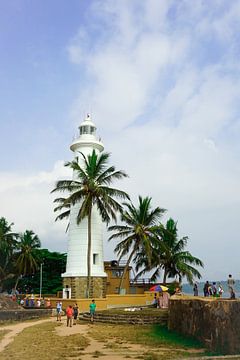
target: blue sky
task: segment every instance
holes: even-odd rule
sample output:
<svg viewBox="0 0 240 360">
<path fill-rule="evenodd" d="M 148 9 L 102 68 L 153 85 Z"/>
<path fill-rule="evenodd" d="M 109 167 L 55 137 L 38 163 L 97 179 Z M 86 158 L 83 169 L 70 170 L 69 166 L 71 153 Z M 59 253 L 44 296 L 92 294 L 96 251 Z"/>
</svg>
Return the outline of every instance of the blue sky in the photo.
<svg viewBox="0 0 240 360">
<path fill-rule="evenodd" d="M 189 249 L 205 262 L 204 279 L 224 279 L 230 273 L 239 278 L 238 253 L 240 249 L 238 225 L 240 200 L 239 135 L 240 128 L 239 109 L 240 81 L 239 65 L 240 1 L 214 0 L 210 2 L 185 0 L 107 1 L 65 1 L 61 0 L 41 1 L 13 0 L 0 2 L 0 107 L 1 111 L 0 206 L 1 215 L 14 222 L 16 231 L 32 229 L 39 234 L 43 246 L 65 252 L 67 242 L 64 230 L 65 224 L 55 224 L 54 219 L 52 197 L 49 193 L 58 178 L 69 176 L 62 163 L 72 157 L 69 146 L 80 122 L 90 112 L 107 151 L 111 151 L 114 164 L 128 172 L 129 179 L 120 184 L 136 200 L 138 194 L 152 196 L 154 204 L 169 209 L 166 218 L 171 216 L 178 221 L 180 235 L 189 235 Z M 111 260 L 113 245 L 105 246 L 105 257 Z"/>
</svg>

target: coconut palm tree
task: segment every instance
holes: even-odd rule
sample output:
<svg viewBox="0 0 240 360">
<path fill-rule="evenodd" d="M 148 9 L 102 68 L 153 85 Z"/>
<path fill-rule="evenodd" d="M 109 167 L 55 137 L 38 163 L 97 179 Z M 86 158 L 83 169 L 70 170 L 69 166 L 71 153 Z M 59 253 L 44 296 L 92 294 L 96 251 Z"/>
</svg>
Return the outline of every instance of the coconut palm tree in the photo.
<svg viewBox="0 0 240 360">
<path fill-rule="evenodd" d="M 142 271 L 138 273 L 138 277 L 144 274 L 145 272 L 154 271 L 152 275 L 152 280 L 159 278 L 163 270 L 163 283 L 165 284 L 168 277 L 172 278 L 178 276 L 180 283 L 183 276 L 186 276 L 189 283 L 192 283 L 194 277 L 201 278 L 201 273 L 193 266 L 204 267 L 203 262 L 199 259 L 193 256 L 190 252 L 185 250 L 188 242 L 188 237 L 186 236 L 180 239 L 178 237 L 177 222 L 170 218 L 167 222 L 165 226 L 161 224 L 157 230 L 158 236 L 152 244 L 153 250 L 152 263 L 149 267 L 146 256 L 143 252 L 138 256 L 136 268 L 137 272 L 142 267 L 144 267 Z"/>
<path fill-rule="evenodd" d="M 64 164 L 74 170 L 74 180 L 62 180 L 58 181 L 55 188 L 52 192 L 62 192 L 66 194 L 65 200 L 57 200 L 59 206 L 54 210 L 64 210 L 56 219 L 62 219 L 69 216 L 69 205 L 72 206 L 79 203 L 79 210 L 77 216 L 77 223 L 80 224 L 81 220 L 87 217 L 88 223 L 88 240 L 87 263 L 87 296 L 89 296 L 91 273 L 91 247 L 92 239 L 91 235 L 92 223 L 91 224 L 93 206 L 96 206 L 101 216 L 102 220 L 108 224 L 111 219 L 116 220 L 116 213 L 122 210 L 122 206 L 115 198 L 125 199 L 129 199 L 129 196 L 123 191 L 110 187 L 110 186 L 114 180 L 122 179 L 128 175 L 123 171 L 117 171 L 114 166 L 107 167 L 110 155 L 109 153 L 96 154 L 94 149 L 91 154 L 86 157 L 85 155 L 81 153 L 83 160 L 83 166 L 78 163 L 77 159 Z"/>
<path fill-rule="evenodd" d="M 17 243 L 18 234 L 13 232 L 12 231 L 12 226 L 15 224 L 11 223 L 9 224 L 5 218 L 1 216 L 0 221 L 0 283 L 6 279 L 10 277 L 13 277 L 14 275 L 9 267 L 11 262 L 12 257 Z"/>
<path fill-rule="evenodd" d="M 24 233 L 19 236 L 20 241 L 18 242 L 16 247 L 17 249 L 15 256 L 15 265 L 18 272 L 18 276 L 15 285 L 15 289 L 16 289 L 20 275 L 29 275 L 35 273 L 39 266 L 38 254 L 36 250 L 40 248 L 41 244 L 38 236 L 34 232 L 30 230 L 26 230 Z"/>
<path fill-rule="evenodd" d="M 152 250 L 151 242 L 156 236 L 156 229 L 161 217 L 166 210 L 159 207 L 151 210 L 151 198 L 147 197 L 143 198 L 139 196 L 139 203 L 136 208 L 132 203 L 124 203 L 125 209 L 121 215 L 121 221 L 126 224 L 122 225 L 118 225 L 110 226 L 108 230 L 116 232 L 110 236 L 108 240 L 116 239 L 120 239 L 120 242 L 116 246 L 114 251 L 118 254 L 120 261 L 124 255 L 129 255 L 120 281 L 119 290 L 120 294 L 122 286 L 129 265 L 134 257 L 137 258 L 137 253 L 143 251 L 146 257 L 149 266 L 151 266 Z"/>
</svg>

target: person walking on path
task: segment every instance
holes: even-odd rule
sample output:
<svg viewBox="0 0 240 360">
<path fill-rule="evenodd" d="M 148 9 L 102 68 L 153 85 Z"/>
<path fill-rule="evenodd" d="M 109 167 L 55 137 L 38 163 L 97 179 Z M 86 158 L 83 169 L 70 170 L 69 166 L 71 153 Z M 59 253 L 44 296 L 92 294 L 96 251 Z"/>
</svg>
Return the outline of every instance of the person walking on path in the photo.
<svg viewBox="0 0 240 360">
<path fill-rule="evenodd" d="M 56 311 L 57 317 L 57 321 L 61 321 L 62 306 L 62 302 L 58 301 L 56 305 Z"/>
<path fill-rule="evenodd" d="M 73 310 L 73 309 L 71 305 L 69 305 L 66 310 L 67 320 L 67 326 L 73 327 L 72 326 Z"/>
<path fill-rule="evenodd" d="M 76 325 L 78 316 L 79 310 L 77 303 L 76 302 L 73 308 L 73 325 Z"/>
<path fill-rule="evenodd" d="M 94 321 L 94 316 L 96 309 L 96 304 L 94 299 L 93 299 L 89 306 L 90 310 L 90 317 L 92 324 Z"/>
<path fill-rule="evenodd" d="M 227 281 L 228 287 L 228 288 L 230 295 L 230 299 L 232 295 L 232 293 L 235 293 L 234 288 L 235 281 L 230 273 Z"/>
</svg>

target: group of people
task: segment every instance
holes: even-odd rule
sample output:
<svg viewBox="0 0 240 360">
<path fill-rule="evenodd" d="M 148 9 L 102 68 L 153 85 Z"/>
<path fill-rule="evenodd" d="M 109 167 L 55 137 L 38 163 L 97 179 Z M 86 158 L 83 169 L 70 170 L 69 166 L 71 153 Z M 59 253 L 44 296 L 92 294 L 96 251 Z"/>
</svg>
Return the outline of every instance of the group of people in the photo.
<svg viewBox="0 0 240 360">
<path fill-rule="evenodd" d="M 27 308 L 50 308 L 52 307 L 50 299 L 41 298 L 35 298 L 33 293 L 31 296 L 21 297 L 17 297 L 15 294 L 11 296 L 12 300 L 15 301 L 20 305 Z"/>
<path fill-rule="evenodd" d="M 66 309 L 67 323 L 67 327 L 72 327 L 72 325 L 76 325 L 79 313 L 79 311 L 78 304 L 76 303 L 72 306 L 73 305 L 68 305 Z M 92 322 L 94 322 L 94 316 L 96 309 L 96 304 L 94 299 L 93 299 L 89 306 L 90 316 L 91 323 Z M 61 321 L 62 311 L 62 303 L 63 302 L 59 301 L 56 303 L 56 307 L 57 321 Z"/>
<path fill-rule="evenodd" d="M 223 286 L 219 283 L 213 282 L 212 284 L 207 281 L 206 281 L 204 285 L 203 290 L 204 297 L 210 297 L 208 296 L 217 297 L 222 297 L 224 292 Z M 227 282 L 230 299 L 235 299 L 236 297 L 234 287 L 235 281 L 230 273 Z M 199 294 L 198 286 L 197 283 L 195 283 L 193 288 L 193 292 L 194 296 L 198 296 Z"/>
<path fill-rule="evenodd" d="M 152 302 L 153 307 L 158 308 L 168 308 L 169 300 L 170 296 L 168 292 L 159 292 L 159 296 L 158 297 L 156 292 L 154 295 L 153 304 Z"/>
</svg>

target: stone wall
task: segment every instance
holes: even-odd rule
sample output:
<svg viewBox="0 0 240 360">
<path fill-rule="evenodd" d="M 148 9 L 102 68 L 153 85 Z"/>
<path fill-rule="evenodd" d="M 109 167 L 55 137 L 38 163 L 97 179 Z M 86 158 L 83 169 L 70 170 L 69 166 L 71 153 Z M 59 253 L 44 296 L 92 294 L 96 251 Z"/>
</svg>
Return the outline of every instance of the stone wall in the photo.
<svg viewBox="0 0 240 360">
<path fill-rule="evenodd" d="M 69 289 L 70 287 L 71 289 L 71 298 L 73 299 L 84 298 L 86 297 L 87 285 L 87 277 L 64 277 L 63 280 L 63 285 L 64 289 L 67 285 Z M 106 277 L 91 277 L 90 290 L 90 298 L 105 298 L 106 296 Z"/>
<path fill-rule="evenodd" d="M 0 322 L 5 321 L 11 320 L 15 321 L 22 320 L 37 319 L 39 318 L 51 316 L 52 310 L 50 309 L 31 309 L 23 310 L 25 309 L 22 309 L 18 310 L 1 310 L 0 313 Z"/>
<path fill-rule="evenodd" d="M 185 335 L 193 336 L 200 340 L 206 347 L 213 351 L 223 354 L 240 354 L 240 300 L 234 300 L 202 298 L 180 297 L 175 296 L 171 298 L 170 302 L 168 326 L 170 330 L 173 330 Z"/>
</svg>

